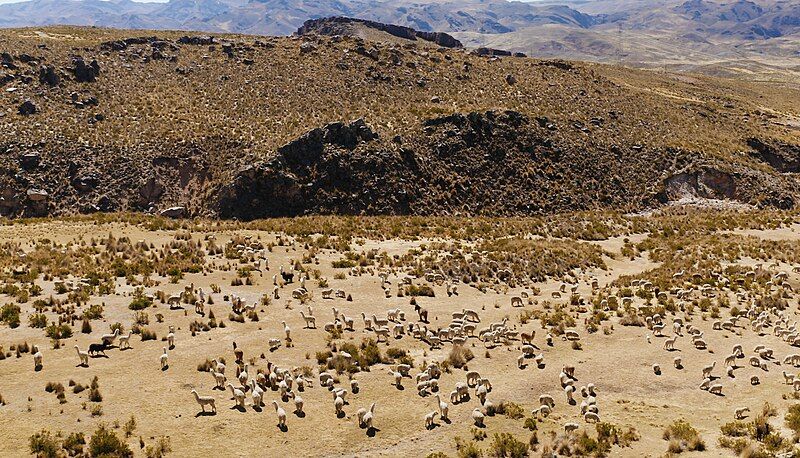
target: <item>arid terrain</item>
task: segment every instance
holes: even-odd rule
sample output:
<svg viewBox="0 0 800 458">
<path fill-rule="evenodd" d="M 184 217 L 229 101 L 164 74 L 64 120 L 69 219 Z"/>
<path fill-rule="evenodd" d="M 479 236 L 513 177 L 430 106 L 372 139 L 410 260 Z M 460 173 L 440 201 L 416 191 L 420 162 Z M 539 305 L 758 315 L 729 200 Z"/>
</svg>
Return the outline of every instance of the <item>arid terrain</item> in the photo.
<svg viewBox="0 0 800 458">
<path fill-rule="evenodd" d="M 795 451 L 800 427 L 797 314 L 800 279 L 800 219 L 797 214 L 768 211 L 703 211 L 677 207 L 643 216 L 597 213 L 521 219 L 388 217 L 310 217 L 239 222 L 170 219 L 124 214 L 61 219 L 19 220 L 0 227 L 2 290 L 0 314 L 0 455 L 78 456 L 196 456 L 210 452 L 220 456 L 539 456 L 550 452 L 574 456 L 662 456 L 666 453 L 715 456 L 775 456 Z M 426 427 L 426 415 L 445 413 Z M 302 414 L 294 402 L 302 398 Z"/>
<path fill-rule="evenodd" d="M 587 210 L 641 211 L 686 199 L 722 199 L 754 207 L 794 209 L 800 201 L 797 173 L 800 168 L 800 92 L 790 84 L 761 83 L 633 69 L 610 65 L 476 54 L 470 50 L 433 46 L 427 40 L 399 40 L 382 31 L 369 37 L 310 35 L 291 37 L 224 36 L 69 27 L 0 30 L 0 159 L 0 214 L 9 217 L 59 216 L 102 212 L 135 211 L 177 216 L 249 219 L 316 214 L 528 216 Z"/>
</svg>

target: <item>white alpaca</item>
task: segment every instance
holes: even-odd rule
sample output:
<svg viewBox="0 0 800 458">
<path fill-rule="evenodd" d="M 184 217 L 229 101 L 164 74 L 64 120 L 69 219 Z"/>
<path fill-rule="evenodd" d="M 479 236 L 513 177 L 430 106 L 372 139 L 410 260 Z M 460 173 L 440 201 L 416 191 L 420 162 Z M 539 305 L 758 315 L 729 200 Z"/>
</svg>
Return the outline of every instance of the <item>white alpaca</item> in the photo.
<svg viewBox="0 0 800 458">
<path fill-rule="evenodd" d="M 723 385 L 719 384 L 713 384 L 709 386 L 709 392 L 713 394 L 722 394 Z"/>
<path fill-rule="evenodd" d="M 88 353 L 89 352 L 81 351 L 77 345 L 73 346 L 78 354 L 80 363 L 81 366 L 88 367 L 89 356 Z"/>
<path fill-rule="evenodd" d="M 425 425 L 426 429 L 428 429 L 432 428 L 435 422 L 435 416 L 439 413 L 436 411 L 432 411 L 425 416 Z"/>
<path fill-rule="evenodd" d="M 303 311 L 299 311 L 301 316 L 305 322 L 307 328 L 316 328 L 316 321 L 315 317 L 308 315 L 306 315 Z"/>
<path fill-rule="evenodd" d="M 252 405 L 255 407 L 261 407 L 263 403 L 263 397 L 264 391 L 257 385 L 255 379 L 250 380 L 251 393 Z"/>
<path fill-rule="evenodd" d="M 234 387 L 232 383 L 227 383 L 227 387 L 230 388 L 237 407 L 245 408 L 245 393 L 241 389 Z"/>
<path fill-rule="evenodd" d="M 285 427 L 286 425 L 286 414 L 285 410 L 281 407 L 279 406 L 277 401 L 273 401 L 273 405 L 276 411 L 277 419 L 278 417 L 278 426 L 281 427 Z"/>
<path fill-rule="evenodd" d="M 546 405 L 552 408 L 556 405 L 552 397 L 548 395 L 540 395 L 539 399 L 540 403 L 540 405 Z"/>
<path fill-rule="evenodd" d="M 370 409 L 362 416 L 361 420 L 365 428 L 370 429 L 374 428 L 373 427 L 374 415 L 374 411 L 376 403 L 373 402 L 370 407 Z"/>
<path fill-rule="evenodd" d="M 337 416 L 341 415 L 343 412 L 344 403 L 345 403 L 343 396 L 339 396 L 338 393 L 334 396 L 334 406 Z"/>
<path fill-rule="evenodd" d="M 166 368 L 168 364 L 168 358 L 167 349 L 165 346 L 163 349 L 163 353 L 160 357 L 161 368 L 162 370 Z"/>
<path fill-rule="evenodd" d="M 191 391 L 194 396 L 197 403 L 201 406 L 202 412 L 205 412 L 205 406 L 208 405 L 211 407 L 211 412 L 216 413 L 216 407 L 214 398 L 210 396 L 200 396 L 196 390 Z"/>
<path fill-rule="evenodd" d="M 249 365 L 245 364 L 243 369 L 240 373 L 238 377 L 239 383 L 243 386 L 247 386 L 248 384 L 249 377 L 248 370 L 248 366 Z"/>
<path fill-rule="evenodd" d="M 113 334 L 105 334 L 101 336 L 101 342 L 107 346 L 109 346 L 113 344 L 113 343 L 119 335 L 119 328 L 116 328 Z"/>
<path fill-rule="evenodd" d="M 281 322 L 284 329 L 285 337 L 286 335 L 286 340 L 289 341 L 291 340 L 290 334 L 291 332 L 291 330 L 285 321 L 283 321 Z"/>
<path fill-rule="evenodd" d="M 589 422 L 596 423 L 600 421 L 599 415 L 597 413 L 589 411 L 589 412 L 584 413 L 584 419 L 587 423 Z"/>
<path fill-rule="evenodd" d="M 440 395 L 436 393 L 435 398 L 437 402 L 440 414 L 440 416 L 443 420 L 447 420 L 448 418 L 448 410 L 449 412 L 448 404 L 442 401 L 441 402 Z"/>
<path fill-rule="evenodd" d="M 668 351 L 675 350 L 674 345 L 677 340 L 678 336 L 672 336 L 674 337 L 665 340 L 664 343 L 664 349 Z"/>
<path fill-rule="evenodd" d="M 739 408 L 735 409 L 734 415 L 736 420 L 740 420 L 744 418 L 744 416 L 745 412 L 749 412 L 749 408 L 745 407 L 743 408 Z"/>
<path fill-rule="evenodd" d="M 216 372 L 223 374 L 225 373 L 226 365 L 220 362 L 219 363 L 217 359 L 213 359 L 215 360 L 212 360 L 212 366 L 213 364 L 212 370 L 216 370 Z"/>
<path fill-rule="evenodd" d="M 302 416 L 303 412 L 304 402 L 302 398 L 298 395 L 294 393 L 291 394 L 295 405 L 295 413 Z"/>
<path fill-rule="evenodd" d="M 714 361 L 711 365 L 705 366 L 702 370 L 702 376 L 703 378 L 707 378 L 711 377 L 711 374 L 716 365 L 716 361 Z"/>
<path fill-rule="evenodd" d="M 212 374 L 215 380 L 215 387 L 218 388 L 224 388 L 227 379 L 224 373 L 216 372 L 215 373 L 212 369 Z"/>
<path fill-rule="evenodd" d="M 169 326 L 169 332 L 167 335 L 167 340 L 169 348 L 174 348 L 175 344 L 175 339 L 174 326 Z"/>
<path fill-rule="evenodd" d="M 119 347 L 120 349 L 127 348 L 131 348 L 130 343 L 130 339 L 132 335 L 132 331 L 129 331 L 128 335 L 124 336 L 124 335 L 119 337 Z"/>
<path fill-rule="evenodd" d="M 484 425 L 484 415 L 479 408 L 474 408 L 471 415 L 474 423 L 476 426 L 481 427 Z"/>
</svg>

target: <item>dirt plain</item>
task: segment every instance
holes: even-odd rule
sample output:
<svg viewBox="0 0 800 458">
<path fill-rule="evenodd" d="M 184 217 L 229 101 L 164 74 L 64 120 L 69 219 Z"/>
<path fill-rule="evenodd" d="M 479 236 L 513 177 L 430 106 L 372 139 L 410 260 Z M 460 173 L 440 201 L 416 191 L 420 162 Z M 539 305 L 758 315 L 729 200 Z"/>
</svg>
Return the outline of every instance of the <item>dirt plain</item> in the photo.
<svg viewBox="0 0 800 458">
<path fill-rule="evenodd" d="M 509 332 L 536 332 L 533 342 L 545 365 L 539 367 L 529 358 L 522 370 L 516 366 L 521 344 L 519 337 L 489 345 L 471 336 L 464 346 L 474 354 L 467 367 L 489 379 L 493 387 L 486 398 L 496 406 L 505 401 L 521 406 L 525 418 L 514 419 L 502 414 L 486 415 L 484 428 L 473 429 L 472 410 L 481 405 L 472 387 L 469 401 L 452 404 L 448 395 L 458 382 L 465 382 L 466 371 L 452 367 L 442 371 L 438 392 L 449 405 L 449 422 L 437 418 L 435 428 L 425 429 L 423 416 L 437 409 L 433 395 L 419 396 L 414 378 L 405 378 L 400 390 L 389 373 L 394 364 L 376 364 L 352 374 L 361 389 L 347 394 L 343 418 L 336 418 L 332 393 L 320 385 L 316 353 L 348 342 L 356 345 L 377 335 L 365 327 L 360 313 L 385 317 L 389 309 L 400 308 L 405 314 L 404 328 L 419 321 L 409 297 L 396 294 L 411 269 L 381 267 L 377 261 L 360 269 L 332 267 L 344 254 L 336 249 L 307 247 L 307 239 L 275 232 L 199 225 L 189 229 L 150 229 L 144 225 L 115 222 L 45 220 L 0 227 L 0 243 L 5 244 L 5 281 L 13 264 L 34 264 L 10 246 L 29 253 L 45 239 L 68 250 L 78 250 L 81 242 L 98 242 L 112 233 L 115 240 L 145 241 L 154 253 L 166 245 L 191 242 L 206 248 L 212 235 L 216 246 L 233 246 L 249 235 L 248 243 L 262 243 L 262 272 L 250 271 L 252 285 L 230 286 L 242 267 L 255 265 L 249 259 L 206 254 L 200 273 L 184 272 L 177 282 L 153 273 L 145 294 L 179 295 L 187 285 L 203 288 L 214 304 L 206 303 L 203 317 L 187 302 L 175 310 L 157 299 L 144 311 L 158 339 L 146 341 L 133 334 L 130 349 L 109 348 L 105 357 L 90 357 L 88 367 L 79 367 L 74 345 L 84 350 L 120 322 L 126 333 L 134 324 L 134 313 L 128 306 L 136 293 L 128 278 L 112 276 L 113 292 L 89 294 L 88 304 L 77 307 L 72 337 L 62 339 L 57 350 L 42 329 L 28 326 L 35 300 L 51 297 L 69 304 L 69 295 L 56 292 L 56 281 L 79 281 L 77 277 L 32 280 L 43 291 L 20 305 L 22 322 L 16 329 L 0 323 L 0 344 L 9 355 L 0 363 L 0 456 L 21 456 L 29 453 L 29 437 L 42 430 L 85 433 L 86 441 L 101 423 L 111 426 L 139 457 L 162 436 L 167 436 L 174 456 L 196 456 L 212 453 L 222 456 L 425 456 L 439 451 L 449 456 L 468 456 L 453 438 L 474 441 L 474 431 L 483 430 L 489 437 L 474 442 L 486 456 L 500 456 L 491 447 L 494 433 L 508 432 L 527 445 L 532 431 L 523 428 L 543 393 L 553 396 L 556 405 L 551 414 L 536 420 L 538 442 L 528 453 L 537 457 L 564 438 L 564 423 L 575 422 L 593 438 L 596 426 L 583 420 L 579 405 L 568 405 L 558 377 L 565 365 L 575 366 L 576 387 L 596 384 L 600 420 L 624 430 L 635 428 L 638 439 L 596 454 L 615 456 L 664 456 L 670 443 L 661 437 L 666 427 L 681 418 L 698 430 L 707 450 L 687 455 L 736 456 L 733 451 L 720 447 L 720 425 L 734 421 L 734 409 L 749 406 L 751 414 L 743 421 L 753 421 L 767 401 L 778 411 L 766 421 L 783 437 L 782 449 L 769 451 L 756 439 L 751 446 L 770 455 L 792 452 L 794 432 L 783 421 L 795 392 L 780 373 L 797 371 L 781 362 L 797 350 L 773 332 L 777 315 L 759 336 L 745 319 L 730 331 L 712 329 L 712 322 L 729 318 L 731 308 L 722 308 L 720 319 L 698 309 L 665 314 L 665 336 L 671 335 L 673 318 L 680 317 L 703 333 L 708 349 L 695 349 L 685 328 L 671 353 L 648 326 L 623 326 L 612 310 L 594 333 L 586 330 L 595 299 L 621 293 L 617 283 L 664 267 L 648 250 L 638 250 L 632 257 L 621 254 L 627 247 L 645 242 L 651 234 L 618 235 L 594 242 L 575 241 L 602 247 L 605 267 L 575 272 L 576 294 L 585 300 L 584 306 L 568 294 L 554 298 L 565 278 L 480 287 L 454 280 L 458 295 L 448 296 L 446 283 L 414 277 L 413 285 L 431 285 L 436 297 L 418 296 L 416 301 L 429 311 L 428 329 L 447 328 L 453 312 L 469 309 L 479 312 L 478 330 L 507 318 Z M 204 360 L 225 357 L 227 380 L 237 384 L 233 342 L 258 369 L 267 369 L 268 362 L 285 369 L 307 366 L 313 373 L 302 395 L 305 416 L 295 415 L 293 403 L 267 387 L 262 410 L 253 408 L 248 391 L 245 410 L 235 409 L 230 390 L 214 390 L 214 377 L 197 369 Z M 782 252 L 769 262 L 744 256 L 732 263 L 770 277 L 786 271 L 787 279 L 768 286 L 786 298 L 784 314 L 789 325 L 796 321 L 799 301 L 787 287 L 800 285 L 797 263 Z M 402 348 L 413 361 L 412 377 L 432 362 L 445 363 L 454 346 L 447 340 L 436 346 L 407 334 L 377 346 L 385 354 L 388 348 Z M 351 239 L 351 252 L 386 251 L 386 259 L 411 253 L 420 257 L 443 239 Z M 788 244 L 800 244 L 800 225 L 793 221 L 778 228 L 727 230 L 729 236 Z M 557 325 L 545 329 L 535 314 L 523 325 L 521 315 L 559 310 L 559 303 L 575 321 L 580 350 L 558 335 Z M 265 306 L 262 296 L 273 296 L 273 277 L 282 267 L 288 271 L 305 256 L 308 263 L 299 263 L 309 274 L 307 299 L 291 298 L 301 273 Z M 103 399 L 99 404 L 88 401 L 88 390 L 76 395 L 67 387 L 65 404 L 43 389 L 48 382 L 88 384 L 97 375 Z M 730 306 L 743 310 L 764 294 L 740 290 L 748 297 L 740 303 L 731 287 L 718 287 L 710 294 L 697 287 L 683 301 L 729 298 Z M 239 295 L 245 304 L 257 303 L 258 321 L 230 322 L 230 293 Z M 322 327 L 333 320 L 333 308 L 355 320 L 355 329 L 333 337 Z M 721 397 L 700 389 L 701 368 L 716 361 L 714 375 L 724 388 Z M 766 371 L 746 363 L 758 344 L 775 350 Z M 40 347 L 44 366 L 36 371 L 31 353 L 17 357 L 8 349 L 23 342 Z M 733 379 L 726 374 L 722 362 L 736 343 L 743 346 L 745 358 L 738 360 Z M 102 318 L 91 321 L 92 333 L 81 333 L 81 315 L 91 304 L 102 304 Z M 200 408 L 191 395 L 193 389 L 216 400 L 217 415 L 199 415 Z M 359 427 L 356 410 L 376 402 L 374 430 Z M 169 350 L 169 367 L 162 371 L 159 360 L 169 326 L 175 326 L 175 347 Z M 225 326 L 191 334 L 190 322 L 208 320 L 211 311 Z M 279 429 L 271 401 L 276 400 L 287 412 L 287 431 Z M 645 302 L 659 302 L 634 295 L 631 309 L 643 317 L 649 313 Z M 299 313 L 312 306 L 318 329 L 307 329 Z M 322 299 L 322 289 L 342 289 L 353 298 Z M 136 428 L 127 439 L 118 427 L 135 416 Z M 377 272 L 388 272 L 390 298 L 386 297 Z M 338 376 L 336 386 L 350 390 L 347 372 Z M 511 298 L 529 293 L 522 307 L 511 307 Z M 291 328 L 291 347 L 283 338 L 282 320 Z M 49 323 L 59 321 L 53 307 L 44 311 Z M 270 352 L 269 338 L 282 339 L 282 346 Z M 465 253 L 480 242 L 477 238 L 461 244 Z M 18 303 L 13 296 L 4 294 L 0 303 Z M 682 358 L 683 369 L 672 367 L 675 356 Z M 552 347 L 544 342 L 548 331 L 554 335 Z M 93 406 L 101 405 L 102 415 L 92 415 Z M 654 375 L 652 364 L 658 363 L 663 373 Z M 753 374 L 760 378 L 759 385 L 750 385 Z M 222 292 L 209 293 L 218 284 Z"/>
</svg>

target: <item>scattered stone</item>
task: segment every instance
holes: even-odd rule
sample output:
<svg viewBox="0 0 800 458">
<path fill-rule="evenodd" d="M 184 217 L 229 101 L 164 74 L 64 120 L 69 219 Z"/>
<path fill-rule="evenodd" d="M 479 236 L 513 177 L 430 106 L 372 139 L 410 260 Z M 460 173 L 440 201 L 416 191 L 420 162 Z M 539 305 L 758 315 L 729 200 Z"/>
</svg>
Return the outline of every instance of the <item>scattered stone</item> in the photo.
<svg viewBox="0 0 800 458">
<path fill-rule="evenodd" d="M 21 104 L 18 108 L 19 114 L 25 116 L 32 115 L 38 112 L 38 108 L 35 103 L 30 100 L 27 100 Z"/>
</svg>

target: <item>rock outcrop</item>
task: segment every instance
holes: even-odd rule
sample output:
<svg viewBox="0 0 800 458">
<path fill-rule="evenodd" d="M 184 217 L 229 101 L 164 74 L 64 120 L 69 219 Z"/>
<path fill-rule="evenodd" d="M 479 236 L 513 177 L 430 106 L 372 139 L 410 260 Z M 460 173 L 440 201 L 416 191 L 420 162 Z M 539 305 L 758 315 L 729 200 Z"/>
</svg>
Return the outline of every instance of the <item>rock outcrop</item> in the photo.
<svg viewBox="0 0 800 458">
<path fill-rule="evenodd" d="M 381 31 L 396 37 L 412 41 L 423 40 L 448 48 L 463 48 L 462 43 L 447 33 L 418 31 L 413 28 L 361 19 L 345 17 L 329 17 L 325 18 L 307 20 L 296 32 L 297 36 L 307 35 L 313 33 L 332 36 L 337 35 L 347 35 L 351 34 L 350 26 L 357 25 Z"/>
</svg>

